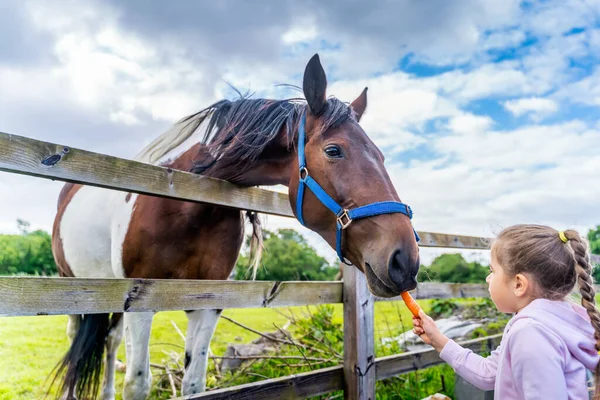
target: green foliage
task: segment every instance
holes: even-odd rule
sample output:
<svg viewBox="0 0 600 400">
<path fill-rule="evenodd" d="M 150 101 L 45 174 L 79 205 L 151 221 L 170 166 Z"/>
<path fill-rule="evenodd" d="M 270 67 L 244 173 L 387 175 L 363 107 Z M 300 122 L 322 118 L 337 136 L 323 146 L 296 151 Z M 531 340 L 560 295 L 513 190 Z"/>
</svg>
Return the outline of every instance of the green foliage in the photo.
<svg viewBox="0 0 600 400">
<path fill-rule="evenodd" d="M 600 225 L 597 225 L 595 229 L 591 229 L 588 233 L 587 238 L 589 242 L 590 248 L 590 253 L 600 255 Z M 592 273 L 593 277 L 596 282 L 600 282 L 600 264 L 596 264 L 593 269 Z"/>
<path fill-rule="evenodd" d="M 301 234 L 292 229 L 280 229 L 275 232 L 265 230 L 263 234 L 264 238 L 264 250 L 260 266 L 257 273 L 257 280 L 291 281 L 332 280 L 338 272 L 338 268 L 329 264 L 326 259 L 318 255 Z M 249 263 L 248 255 L 241 255 L 236 265 L 235 280 L 242 280 L 249 279 L 251 272 L 248 267 Z"/>
<path fill-rule="evenodd" d="M 452 396 L 454 392 L 454 372 L 448 364 L 406 374 L 400 375 L 376 382 L 376 400 L 406 400 L 411 399 L 418 400 L 438 392 L 448 396 Z"/>
<path fill-rule="evenodd" d="M 429 313 L 430 316 L 435 319 L 442 318 L 446 318 L 452 316 L 459 307 L 457 303 L 450 299 L 434 299 L 431 303 L 431 309 Z"/>
<path fill-rule="evenodd" d="M 480 298 L 474 302 L 467 305 L 464 310 L 462 314 L 463 318 L 468 319 L 492 319 L 497 320 L 501 319 L 506 318 L 506 314 L 500 312 L 496 307 L 491 298 Z"/>
<path fill-rule="evenodd" d="M 26 221 L 18 220 L 20 235 L 0 235 L 0 275 L 12 275 L 16 274 L 37 275 L 43 275 L 45 276 L 57 274 L 57 270 L 51 250 L 51 237 L 47 232 L 40 230 L 29 232 L 29 225 Z"/>
<path fill-rule="evenodd" d="M 595 229 L 590 229 L 587 236 L 590 245 L 590 249 L 591 253 L 600 255 L 600 225 L 597 225 Z"/>
<path fill-rule="evenodd" d="M 334 320 L 334 316 L 335 308 L 331 305 L 322 305 L 315 308 L 317 309 L 309 314 L 307 318 L 295 320 L 295 334 L 306 344 L 313 347 L 317 347 L 325 342 L 328 346 L 329 350 L 334 350 L 341 354 L 343 351 L 343 326 L 341 322 Z"/>
<path fill-rule="evenodd" d="M 322 361 L 287 360 L 272 358 L 255 362 L 251 361 L 234 373 L 228 372 L 220 376 L 216 380 L 208 379 L 212 387 L 227 387 L 254 382 L 269 378 L 275 378 L 342 364 L 343 344 L 343 323 L 335 317 L 335 307 L 331 305 L 322 305 L 309 308 L 309 312 L 299 316 L 295 314 L 285 316 L 291 323 L 290 336 L 296 345 L 281 345 L 275 354 L 270 355 L 305 357 L 309 360 L 322 359 Z M 444 365 L 401 375 L 377 382 L 376 393 L 376 400 L 395 399 L 418 400 L 436 392 L 453 395 L 454 375 L 451 367 Z M 378 346 L 377 357 L 396 354 L 403 352 L 397 347 Z M 334 392 L 319 396 L 311 397 L 312 400 L 342 398 L 343 392 Z M 396 335 L 401 332 L 398 321 L 386 321 L 387 327 L 393 326 Z M 216 371 L 211 367 L 209 375 L 214 375 Z M 400 318 L 400 310 L 396 309 L 398 315 Z"/>
<path fill-rule="evenodd" d="M 433 281 L 459 283 L 484 283 L 489 272 L 488 268 L 476 262 L 469 263 L 463 258 L 461 254 L 442 254 L 434 260 L 430 267 L 421 266 L 418 275 L 419 282 L 428 281 Z"/>
</svg>

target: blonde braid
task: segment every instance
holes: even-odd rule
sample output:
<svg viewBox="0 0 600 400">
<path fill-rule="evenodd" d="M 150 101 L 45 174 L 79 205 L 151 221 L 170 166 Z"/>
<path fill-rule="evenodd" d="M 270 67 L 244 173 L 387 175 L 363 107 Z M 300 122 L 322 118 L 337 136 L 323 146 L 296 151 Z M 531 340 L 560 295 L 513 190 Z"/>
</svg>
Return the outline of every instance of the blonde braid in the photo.
<svg viewBox="0 0 600 400">
<path fill-rule="evenodd" d="M 569 245 L 573 251 L 577 281 L 582 297 L 582 306 L 586 309 L 595 332 L 594 335 L 596 342 L 595 349 L 600 352 L 600 313 L 597 309 L 595 303 L 595 290 L 592 275 L 592 269 L 586 242 L 584 242 L 576 231 L 570 230 L 565 232 Z M 595 369 L 595 391 L 593 400 L 600 400 L 600 362 Z"/>
</svg>

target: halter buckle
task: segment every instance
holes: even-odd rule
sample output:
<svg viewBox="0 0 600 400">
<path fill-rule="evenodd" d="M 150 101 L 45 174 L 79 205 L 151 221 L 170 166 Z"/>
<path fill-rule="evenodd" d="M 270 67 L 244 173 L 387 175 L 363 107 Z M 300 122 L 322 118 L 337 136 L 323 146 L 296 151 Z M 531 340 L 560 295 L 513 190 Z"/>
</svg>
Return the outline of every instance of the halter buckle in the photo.
<svg viewBox="0 0 600 400">
<path fill-rule="evenodd" d="M 306 179 L 309 175 L 309 172 L 307 168 L 305 167 L 301 167 L 299 171 L 299 180 L 302 181 Z"/>
<path fill-rule="evenodd" d="M 337 221 L 340 226 L 342 230 L 347 228 L 351 223 L 353 221 L 351 217 L 349 216 L 348 211 L 347 209 L 343 209 L 341 213 L 337 216 Z"/>
</svg>

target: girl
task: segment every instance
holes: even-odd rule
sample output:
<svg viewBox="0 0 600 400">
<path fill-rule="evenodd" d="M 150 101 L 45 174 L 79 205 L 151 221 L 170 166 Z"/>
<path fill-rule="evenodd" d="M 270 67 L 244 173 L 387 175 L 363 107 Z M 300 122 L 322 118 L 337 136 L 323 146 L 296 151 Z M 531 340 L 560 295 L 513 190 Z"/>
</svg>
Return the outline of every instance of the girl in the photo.
<svg viewBox="0 0 600 400">
<path fill-rule="evenodd" d="M 503 230 L 493 244 L 491 251 L 490 274 L 486 279 L 492 300 L 500 312 L 517 314 L 507 323 L 500 346 L 486 359 L 463 348 L 440 332 L 431 318 L 421 311 L 418 318 L 413 318 L 414 332 L 439 352 L 441 358 L 466 380 L 483 390 L 495 390 L 495 398 L 504 400 L 519 399 L 589 399 L 586 381 L 586 368 L 596 372 L 594 400 L 600 399 L 600 372 L 598 351 L 600 347 L 600 314 L 595 306 L 595 294 L 586 242 L 573 230 L 560 232 L 548 227 L 536 225 L 516 225 Z M 577 282 L 582 297 L 582 307 L 564 300 Z"/>
</svg>

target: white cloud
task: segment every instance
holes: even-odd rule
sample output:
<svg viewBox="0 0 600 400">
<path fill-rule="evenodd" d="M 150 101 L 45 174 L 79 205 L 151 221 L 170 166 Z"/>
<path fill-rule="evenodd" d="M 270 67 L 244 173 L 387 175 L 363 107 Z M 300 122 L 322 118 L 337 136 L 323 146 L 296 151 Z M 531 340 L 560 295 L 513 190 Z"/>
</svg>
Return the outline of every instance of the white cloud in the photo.
<svg viewBox="0 0 600 400">
<path fill-rule="evenodd" d="M 432 144 L 444 155 L 451 154 L 454 158 L 453 163 L 440 169 L 435 161 L 416 163 L 409 167 L 393 166 L 389 168 L 400 194 L 415 210 L 415 223 L 418 229 L 488 236 L 497 233 L 499 228 L 513 223 L 530 222 L 550 224 L 559 227 L 573 226 L 583 233 L 600 219 L 600 211 L 597 207 L 596 191 L 590 189 L 592 182 L 597 181 L 597 169 L 600 164 L 600 131 L 588 129 L 583 123 L 574 122 L 550 127 L 532 127 L 506 132 L 480 132 L 476 135 L 457 134 L 435 140 Z"/>
<path fill-rule="evenodd" d="M 465 113 L 452 118 L 449 122 L 448 127 L 451 131 L 460 133 L 469 134 L 475 134 L 480 133 L 489 129 L 493 124 L 493 120 L 487 116 L 478 116 L 470 114 Z"/>
<path fill-rule="evenodd" d="M 529 114 L 534 121 L 538 121 L 547 116 L 554 113 L 558 110 L 558 104 L 553 99 L 534 97 L 522 98 L 521 99 L 505 101 L 502 105 L 514 115 L 518 117 L 527 114 Z"/>
<path fill-rule="evenodd" d="M 555 96 L 561 99 L 565 99 L 571 102 L 581 104 L 595 106 L 600 106 L 600 68 L 595 67 L 594 72 L 588 76 L 580 80 L 567 85 L 558 91 Z"/>
<path fill-rule="evenodd" d="M 317 27 L 310 21 L 302 21 L 302 23 L 289 29 L 289 30 L 282 35 L 282 40 L 285 44 L 290 45 L 310 41 L 316 38 L 318 34 Z"/>
<path fill-rule="evenodd" d="M 496 50 L 500 49 L 511 48 L 517 46 L 525 40 L 526 36 L 524 32 L 518 29 L 512 29 L 512 30 L 492 32 L 490 35 L 483 40 L 482 48 L 486 50 Z"/>
<path fill-rule="evenodd" d="M 490 236 L 508 223 L 537 222 L 583 230 L 600 222 L 594 187 L 600 165 L 600 122 L 567 121 L 550 125 L 538 125 L 545 116 L 558 116 L 558 106 L 571 102 L 600 107 L 600 68 L 587 76 L 582 68 L 573 67 L 572 59 L 593 59 L 600 49 L 600 30 L 589 28 L 600 8 L 584 1 L 547 1 L 523 10 L 517 0 L 502 3 L 469 1 L 457 5 L 441 2 L 434 9 L 415 1 L 365 7 L 354 4 L 299 7 L 283 2 L 269 7 L 274 25 L 264 26 L 244 14 L 226 13 L 227 26 L 221 27 L 213 3 L 194 5 L 208 8 L 215 20 L 207 31 L 199 13 L 184 22 L 187 13 L 161 16 L 158 8 L 137 9 L 129 3 L 72 3 L 69 10 L 42 2 L 25 3 L 36 29 L 53 37 L 52 62 L 16 67 L 0 63 L 0 130 L 24 129 L 15 133 L 117 155 L 130 156 L 171 122 L 222 97 L 227 90 L 224 79 L 243 90 L 259 91 L 260 95 L 275 96 L 281 93 L 273 83 L 301 84 L 301 75 L 307 59 L 318 50 L 329 75 L 329 93 L 350 102 L 368 85 L 369 105 L 361 125 L 388 157 L 388 168 L 401 197 L 415 209 L 415 227 L 420 230 Z M 17 176 L 4 176 L 1 183 L 0 207 L 4 210 L 0 231 L 15 231 L 14 218 L 29 219 L 35 227 L 50 228 L 61 183 Z M 531 125 L 507 129 L 483 108 L 472 111 L 473 102 L 483 99 L 500 103 L 515 116 L 530 115 Z M 409 53 L 412 62 L 435 66 L 457 66 L 448 72 L 424 78 L 397 70 L 398 61 Z M 335 252 L 320 238 L 291 219 L 267 217 L 267 228 L 287 226 L 300 230 L 319 251 L 335 260 Z M 401 162 L 389 156 L 421 145 L 438 157 Z M 508 55 L 504 61 L 493 63 L 489 50 Z M 443 250 L 424 250 L 424 263 Z M 587 27 L 585 32 L 562 35 L 576 27 Z M 64 119 L 63 125 L 50 125 L 50 120 Z M 515 47 L 534 37 L 527 48 Z M 16 200 L 17 192 L 28 200 Z M 481 253 L 467 252 L 472 258 Z M 217 25 L 221 35 L 214 34 Z"/>
<path fill-rule="evenodd" d="M 389 147 L 389 151 L 394 152 L 411 148 L 424 143 L 424 139 L 419 133 L 423 128 L 426 121 L 434 119 L 457 116 L 462 114 L 457 105 L 426 85 L 421 84 L 421 80 L 415 79 L 404 73 L 399 72 L 365 80 L 349 81 L 339 81 L 334 83 L 328 91 L 345 100 L 353 100 L 362 91 L 364 87 L 368 87 L 368 103 L 367 110 L 361 121 L 361 125 L 378 146 Z"/>
<path fill-rule="evenodd" d="M 451 98 L 463 103 L 488 97 L 501 96 L 511 96 L 529 93 L 541 93 L 550 88 L 548 83 L 539 82 L 534 78 L 526 75 L 520 68 L 519 62 L 511 61 L 505 61 L 505 62 L 485 64 L 469 72 L 457 71 L 452 71 L 439 76 L 429 78 L 431 84 L 437 86 L 440 90 Z"/>
</svg>

